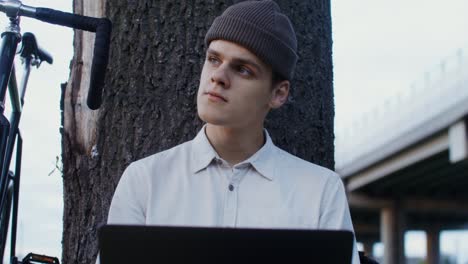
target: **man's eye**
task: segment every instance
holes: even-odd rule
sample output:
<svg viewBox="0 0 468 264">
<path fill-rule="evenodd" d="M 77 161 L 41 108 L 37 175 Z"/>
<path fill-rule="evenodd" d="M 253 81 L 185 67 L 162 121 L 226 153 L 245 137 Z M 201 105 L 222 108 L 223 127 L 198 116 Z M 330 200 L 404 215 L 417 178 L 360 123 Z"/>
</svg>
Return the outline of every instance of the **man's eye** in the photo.
<svg viewBox="0 0 468 264">
<path fill-rule="evenodd" d="M 207 59 L 207 61 L 213 64 L 215 64 L 219 63 L 219 61 L 216 57 L 210 56 L 208 56 Z"/>
<path fill-rule="evenodd" d="M 239 66 L 238 68 L 238 72 L 243 75 L 250 76 L 253 74 L 251 70 L 246 67 L 242 66 Z"/>
</svg>

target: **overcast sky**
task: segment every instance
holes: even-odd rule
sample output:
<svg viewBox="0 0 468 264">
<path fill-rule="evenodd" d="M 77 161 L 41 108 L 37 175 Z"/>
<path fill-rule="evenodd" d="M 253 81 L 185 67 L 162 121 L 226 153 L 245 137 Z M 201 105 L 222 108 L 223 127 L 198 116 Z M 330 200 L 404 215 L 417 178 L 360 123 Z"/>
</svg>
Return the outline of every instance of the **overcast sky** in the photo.
<svg viewBox="0 0 468 264">
<path fill-rule="evenodd" d="M 337 119 L 344 119 L 365 111 L 375 105 L 381 104 L 384 98 L 403 90 L 408 90 L 412 82 L 422 78 L 426 70 L 431 70 L 445 58 L 452 55 L 460 48 L 467 47 L 468 41 L 466 31 L 468 24 L 466 13 L 468 1 L 464 0 L 348 0 L 332 0 L 333 35 L 334 43 L 333 49 Z"/>
<path fill-rule="evenodd" d="M 336 123 L 348 122 L 379 105 L 399 92 L 409 88 L 412 82 L 422 78 L 428 69 L 432 69 L 445 58 L 452 55 L 460 48 L 466 48 L 468 44 L 467 34 L 468 22 L 466 15 L 468 8 L 468 0 L 332 0 L 334 78 L 336 113 Z M 26 103 L 21 124 L 24 141 L 24 150 L 19 222 L 18 252 L 32 252 L 61 256 L 62 208 L 62 185 L 60 173 L 56 171 L 49 176 L 55 165 L 56 157 L 60 155 L 59 112 L 60 84 L 68 80 L 69 66 L 72 55 L 72 30 L 38 22 L 26 18 L 22 19 L 22 32 L 33 31 L 36 35 L 40 44 L 54 56 L 54 65 L 43 64 L 39 70 L 32 73 L 26 97 Z M 407 254 L 420 255 L 425 253 L 424 235 L 420 233 L 410 233 L 407 245 Z M 71 1 L 61 0 L 30 0 L 23 3 L 34 6 L 43 6 L 65 11 L 71 11 Z M 451 233 L 444 233 L 442 237 L 442 249 L 446 252 L 463 252 L 461 243 L 457 241 Z"/>
</svg>

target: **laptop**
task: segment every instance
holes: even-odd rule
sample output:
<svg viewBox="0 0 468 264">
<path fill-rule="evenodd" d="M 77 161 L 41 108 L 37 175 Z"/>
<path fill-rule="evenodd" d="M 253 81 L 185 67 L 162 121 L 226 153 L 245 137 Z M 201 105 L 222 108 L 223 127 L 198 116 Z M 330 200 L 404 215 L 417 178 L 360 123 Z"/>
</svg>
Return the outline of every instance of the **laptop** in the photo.
<svg viewBox="0 0 468 264">
<path fill-rule="evenodd" d="M 141 263 L 175 264 L 182 263 L 237 263 L 313 263 L 344 264 L 351 263 L 354 236 L 352 232 L 341 230 L 310 230 L 276 229 L 231 228 L 209 227 L 148 226 L 108 225 L 104 225 L 99 230 L 100 264 Z"/>
</svg>

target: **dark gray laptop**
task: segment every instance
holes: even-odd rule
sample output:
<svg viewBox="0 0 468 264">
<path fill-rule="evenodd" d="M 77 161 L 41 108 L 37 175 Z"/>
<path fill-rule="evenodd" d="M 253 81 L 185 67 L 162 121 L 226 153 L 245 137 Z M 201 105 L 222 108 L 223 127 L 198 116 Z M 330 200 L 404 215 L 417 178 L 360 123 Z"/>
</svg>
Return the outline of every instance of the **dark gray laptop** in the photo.
<svg viewBox="0 0 468 264">
<path fill-rule="evenodd" d="M 132 226 L 104 225 L 99 230 L 99 245 L 101 264 L 140 263 L 176 264 L 181 263 L 237 263 L 313 263 L 344 264 L 351 263 L 353 243 L 353 233 L 349 231 L 325 230 L 258 229 L 242 228 L 183 227 L 153 226 Z"/>
</svg>

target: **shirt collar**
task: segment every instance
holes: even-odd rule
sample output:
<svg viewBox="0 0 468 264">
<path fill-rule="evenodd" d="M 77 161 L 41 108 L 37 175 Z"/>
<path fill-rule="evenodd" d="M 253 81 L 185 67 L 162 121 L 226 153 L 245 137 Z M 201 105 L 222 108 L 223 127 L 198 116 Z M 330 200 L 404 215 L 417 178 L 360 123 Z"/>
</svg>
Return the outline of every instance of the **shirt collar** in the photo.
<svg viewBox="0 0 468 264">
<path fill-rule="evenodd" d="M 266 129 L 264 129 L 265 143 L 256 153 L 246 160 L 239 164 L 251 164 L 254 169 L 264 177 L 270 180 L 273 180 L 275 176 L 274 163 L 274 152 L 276 149 Z M 192 171 L 196 173 L 209 166 L 214 159 L 221 159 L 210 143 L 205 133 L 206 125 L 204 125 L 192 142 L 192 160 L 195 161 L 192 166 Z"/>
<path fill-rule="evenodd" d="M 216 158 L 219 156 L 214 149 L 206 136 L 205 131 L 206 125 L 204 125 L 192 142 L 192 160 L 194 161 L 192 165 L 192 172 L 196 173 L 205 168 Z"/>
<path fill-rule="evenodd" d="M 255 154 L 245 161 L 245 163 L 250 163 L 255 169 L 259 173 L 266 178 L 270 180 L 274 180 L 275 176 L 275 171 L 274 167 L 275 163 L 274 158 L 276 149 L 266 129 L 264 129 L 265 143 Z"/>
</svg>

